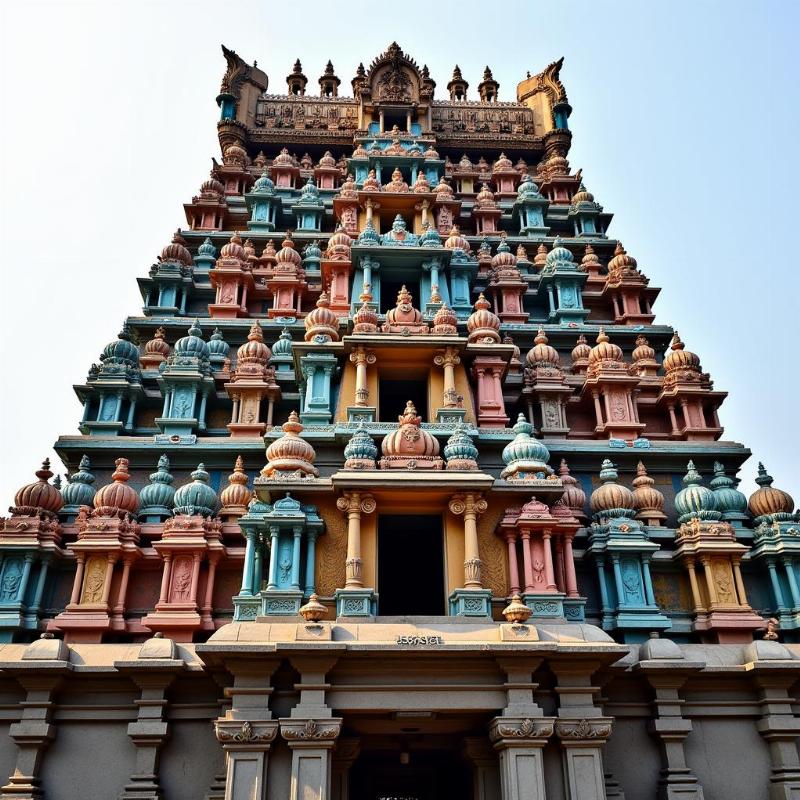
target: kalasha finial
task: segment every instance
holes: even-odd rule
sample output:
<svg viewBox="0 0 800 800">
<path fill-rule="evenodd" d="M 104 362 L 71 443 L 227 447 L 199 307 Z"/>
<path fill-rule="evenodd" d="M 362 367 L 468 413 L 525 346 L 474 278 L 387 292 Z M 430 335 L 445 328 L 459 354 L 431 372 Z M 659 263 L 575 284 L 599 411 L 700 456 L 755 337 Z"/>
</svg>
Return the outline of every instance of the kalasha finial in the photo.
<svg viewBox="0 0 800 800">
<path fill-rule="evenodd" d="M 679 335 L 677 329 L 674 333 L 670 346 L 672 350 L 684 350 L 685 346 Z"/>
<path fill-rule="evenodd" d="M 316 593 L 312 593 L 307 603 L 301 606 L 298 613 L 307 623 L 319 623 L 327 614 L 327 608 L 320 602 Z"/>
<path fill-rule="evenodd" d="M 504 608 L 502 613 L 508 622 L 514 625 L 520 625 L 525 624 L 532 613 L 532 609 L 523 603 L 519 594 L 514 594 L 510 604 Z"/>
</svg>

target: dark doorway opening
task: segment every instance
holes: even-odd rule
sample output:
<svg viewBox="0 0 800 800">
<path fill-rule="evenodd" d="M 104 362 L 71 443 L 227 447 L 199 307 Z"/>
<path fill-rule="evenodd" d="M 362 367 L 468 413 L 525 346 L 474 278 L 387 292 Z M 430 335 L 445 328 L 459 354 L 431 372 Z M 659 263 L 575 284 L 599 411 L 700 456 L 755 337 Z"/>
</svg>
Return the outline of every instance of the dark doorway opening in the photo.
<svg viewBox="0 0 800 800">
<path fill-rule="evenodd" d="M 352 767 L 351 778 L 350 800 L 391 800 L 402 798 L 406 800 L 468 800 L 472 799 L 471 771 L 457 754 L 444 750 L 420 750 L 412 749 L 408 751 L 408 764 L 400 764 L 400 751 L 384 752 L 370 751 L 363 753 Z"/>
<path fill-rule="evenodd" d="M 401 109 L 397 110 L 392 110 L 386 109 L 384 112 L 384 133 L 390 133 L 395 125 L 396 125 L 399 131 L 404 133 L 407 132 L 407 116 L 406 111 Z"/>
<path fill-rule="evenodd" d="M 446 613 L 445 602 L 443 529 L 441 515 L 380 515 L 378 522 L 378 580 L 379 614 L 383 616 L 410 615 L 442 615 Z"/>
<path fill-rule="evenodd" d="M 381 313 L 386 313 L 387 311 L 396 307 L 398 294 L 404 284 L 412 297 L 412 303 L 413 307 L 419 310 L 419 299 L 420 285 L 418 281 L 408 280 L 399 280 L 385 279 L 381 275 L 380 298 L 380 309 Z"/>
<path fill-rule="evenodd" d="M 380 422 L 396 422 L 405 409 L 406 405 L 409 400 L 413 403 L 423 422 L 428 420 L 428 387 L 427 380 L 421 379 L 406 379 L 386 378 L 380 377 L 379 382 L 379 405 L 378 410 Z"/>
</svg>

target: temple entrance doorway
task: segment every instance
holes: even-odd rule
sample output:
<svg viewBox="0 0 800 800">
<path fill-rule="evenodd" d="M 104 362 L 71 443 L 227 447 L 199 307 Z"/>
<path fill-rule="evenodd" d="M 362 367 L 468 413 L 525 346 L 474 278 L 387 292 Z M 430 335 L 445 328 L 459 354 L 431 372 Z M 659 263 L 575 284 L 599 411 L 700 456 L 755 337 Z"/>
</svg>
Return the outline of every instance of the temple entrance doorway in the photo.
<svg viewBox="0 0 800 800">
<path fill-rule="evenodd" d="M 444 550 L 442 517 L 438 515 L 378 515 L 378 613 L 382 616 L 437 616 L 446 614 L 446 592 L 444 568 Z"/>
<path fill-rule="evenodd" d="M 398 294 L 404 285 L 411 295 L 413 307 L 419 309 L 420 295 L 420 286 L 419 281 L 411 280 L 395 280 L 391 277 L 382 275 L 380 287 L 380 311 L 385 314 L 388 311 L 396 307 Z"/>
<path fill-rule="evenodd" d="M 401 749 L 395 752 L 381 752 L 371 751 L 363 753 L 351 768 L 349 800 L 468 800 L 472 797 L 471 770 L 457 754 L 446 750 L 405 751 Z"/>
<path fill-rule="evenodd" d="M 428 382 L 426 376 L 415 374 L 401 377 L 395 373 L 391 373 L 387 376 L 381 373 L 379 377 L 379 401 L 378 412 L 380 421 L 397 423 L 398 418 L 404 411 L 408 400 L 413 403 L 419 416 L 426 422 L 428 418 Z"/>
</svg>

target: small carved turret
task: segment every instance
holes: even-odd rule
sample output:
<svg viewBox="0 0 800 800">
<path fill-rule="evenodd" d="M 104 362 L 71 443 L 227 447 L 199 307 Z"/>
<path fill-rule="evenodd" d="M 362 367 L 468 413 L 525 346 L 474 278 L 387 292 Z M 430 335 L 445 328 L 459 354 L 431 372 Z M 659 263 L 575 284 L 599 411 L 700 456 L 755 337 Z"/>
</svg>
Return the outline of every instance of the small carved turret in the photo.
<svg viewBox="0 0 800 800">
<path fill-rule="evenodd" d="M 329 59 L 324 72 L 319 79 L 320 93 L 321 97 L 334 97 L 338 96 L 338 87 L 342 81 L 335 75 L 332 63 Z"/>
<path fill-rule="evenodd" d="M 483 79 L 478 86 L 479 95 L 482 102 L 497 102 L 498 97 L 499 83 L 493 77 L 491 69 L 486 65 L 483 75 Z"/>
<path fill-rule="evenodd" d="M 305 92 L 308 81 L 307 77 L 303 74 L 301 62 L 297 59 L 290 74 L 286 78 L 289 94 L 303 96 Z"/>
<path fill-rule="evenodd" d="M 451 80 L 447 83 L 447 89 L 450 95 L 451 102 L 464 102 L 467 98 L 467 91 L 469 84 L 463 77 L 459 66 L 456 63 Z"/>
</svg>

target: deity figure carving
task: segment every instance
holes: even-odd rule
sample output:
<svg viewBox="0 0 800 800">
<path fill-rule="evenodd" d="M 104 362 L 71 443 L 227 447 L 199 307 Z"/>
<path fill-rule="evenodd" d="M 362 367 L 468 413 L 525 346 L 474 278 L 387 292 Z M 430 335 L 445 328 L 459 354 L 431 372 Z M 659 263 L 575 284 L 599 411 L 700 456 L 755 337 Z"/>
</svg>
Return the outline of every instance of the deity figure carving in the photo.
<svg viewBox="0 0 800 800">
<path fill-rule="evenodd" d="M 105 579 L 105 567 L 101 558 L 92 558 L 87 565 L 83 596 L 81 602 L 84 603 L 97 603 L 101 601 L 102 597 Z"/>
</svg>

